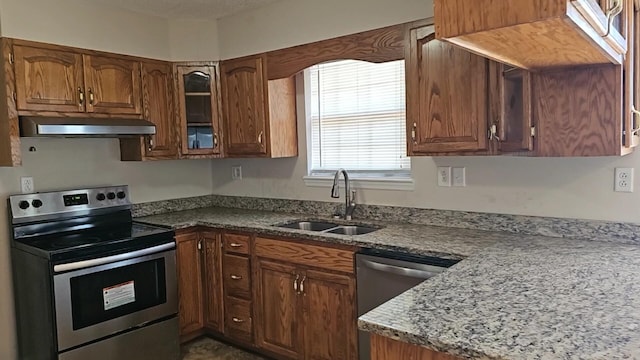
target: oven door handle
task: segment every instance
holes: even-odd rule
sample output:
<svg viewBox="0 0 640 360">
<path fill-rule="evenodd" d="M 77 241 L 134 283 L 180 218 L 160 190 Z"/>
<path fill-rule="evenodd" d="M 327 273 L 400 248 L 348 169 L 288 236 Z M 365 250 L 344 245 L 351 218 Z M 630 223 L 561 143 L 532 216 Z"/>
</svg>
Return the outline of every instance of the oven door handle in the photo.
<svg viewBox="0 0 640 360">
<path fill-rule="evenodd" d="M 118 261 L 130 259 L 147 255 L 166 250 L 175 248 L 175 242 L 168 243 L 130 252 L 99 258 L 69 263 L 54 265 L 53 269 L 54 273 L 58 273 L 106 264 Z"/>
</svg>

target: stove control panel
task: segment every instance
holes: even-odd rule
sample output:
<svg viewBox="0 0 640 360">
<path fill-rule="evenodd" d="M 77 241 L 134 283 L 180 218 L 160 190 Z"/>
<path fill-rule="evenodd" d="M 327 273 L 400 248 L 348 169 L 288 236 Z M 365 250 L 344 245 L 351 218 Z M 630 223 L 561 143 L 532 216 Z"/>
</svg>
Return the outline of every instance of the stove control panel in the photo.
<svg viewBox="0 0 640 360">
<path fill-rule="evenodd" d="M 129 198 L 128 185 L 74 190 L 14 195 L 9 197 L 9 202 L 12 218 L 14 223 L 19 222 L 34 221 L 43 216 L 54 216 L 57 214 L 67 214 L 71 212 L 90 212 L 91 210 L 116 207 L 132 207 Z"/>
</svg>

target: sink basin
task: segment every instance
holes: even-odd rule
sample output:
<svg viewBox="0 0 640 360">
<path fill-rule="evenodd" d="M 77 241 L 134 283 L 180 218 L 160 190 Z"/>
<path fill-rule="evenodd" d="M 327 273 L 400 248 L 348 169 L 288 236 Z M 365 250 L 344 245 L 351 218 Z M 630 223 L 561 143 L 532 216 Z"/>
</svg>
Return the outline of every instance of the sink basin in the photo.
<svg viewBox="0 0 640 360">
<path fill-rule="evenodd" d="M 291 229 L 311 231 L 345 235 L 363 235 L 378 230 L 379 228 L 370 226 L 354 225 L 343 225 L 338 223 L 334 223 L 322 221 L 305 220 L 301 221 L 295 221 L 283 224 L 277 224 L 273 226 Z"/>
<path fill-rule="evenodd" d="M 340 225 L 332 223 L 315 221 L 298 221 L 290 223 L 281 225 L 278 226 L 281 227 L 293 229 L 297 229 L 311 231 L 324 231 L 330 229 L 335 228 Z"/>
<path fill-rule="evenodd" d="M 371 227 L 363 226 L 339 226 L 326 232 L 328 233 L 348 235 L 361 235 L 370 233 L 379 229 Z"/>
</svg>

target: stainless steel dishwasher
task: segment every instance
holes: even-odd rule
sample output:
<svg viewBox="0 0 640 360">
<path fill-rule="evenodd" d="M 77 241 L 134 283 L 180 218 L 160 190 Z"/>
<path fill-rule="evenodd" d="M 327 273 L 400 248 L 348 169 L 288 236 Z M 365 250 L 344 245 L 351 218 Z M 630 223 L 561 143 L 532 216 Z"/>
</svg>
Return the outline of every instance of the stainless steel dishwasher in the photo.
<svg viewBox="0 0 640 360">
<path fill-rule="evenodd" d="M 419 256 L 372 250 L 366 250 L 356 255 L 357 286 L 358 316 L 362 315 L 420 283 L 444 271 L 459 261 L 433 257 Z M 368 332 L 359 331 L 359 360 L 370 360 L 370 337 Z"/>
</svg>

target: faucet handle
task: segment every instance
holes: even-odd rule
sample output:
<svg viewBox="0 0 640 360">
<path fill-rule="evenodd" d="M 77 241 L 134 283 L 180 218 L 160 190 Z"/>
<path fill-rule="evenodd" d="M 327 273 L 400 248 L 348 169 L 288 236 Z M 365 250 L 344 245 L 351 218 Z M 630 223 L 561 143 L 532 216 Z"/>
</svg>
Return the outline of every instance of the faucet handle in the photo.
<svg viewBox="0 0 640 360">
<path fill-rule="evenodd" d="M 350 197 L 351 203 L 355 204 L 356 192 L 356 190 L 351 190 L 351 199 Z"/>
</svg>

